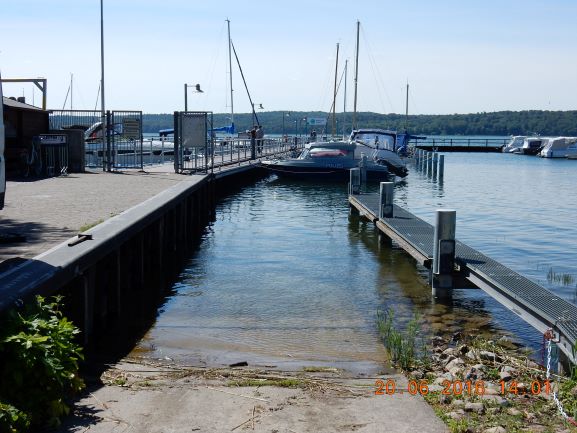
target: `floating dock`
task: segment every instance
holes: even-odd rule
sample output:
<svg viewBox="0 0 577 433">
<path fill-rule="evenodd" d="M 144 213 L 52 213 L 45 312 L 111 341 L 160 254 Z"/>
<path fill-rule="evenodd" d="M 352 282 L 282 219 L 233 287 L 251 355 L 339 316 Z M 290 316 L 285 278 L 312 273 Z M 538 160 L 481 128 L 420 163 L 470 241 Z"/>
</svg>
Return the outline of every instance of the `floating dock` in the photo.
<svg viewBox="0 0 577 433">
<path fill-rule="evenodd" d="M 572 363 L 576 363 L 573 351 L 577 337 L 577 307 L 523 276 L 457 240 L 455 244 L 455 276 L 461 276 L 477 287 L 481 289 L 535 328 L 542 334 L 552 331 L 555 343 L 561 351 Z M 418 262 L 428 268 L 432 268 L 435 227 L 397 205 L 393 205 L 392 217 L 379 218 L 379 194 L 350 194 L 349 203 L 362 215 L 374 223 L 385 234 L 398 244 Z"/>
</svg>

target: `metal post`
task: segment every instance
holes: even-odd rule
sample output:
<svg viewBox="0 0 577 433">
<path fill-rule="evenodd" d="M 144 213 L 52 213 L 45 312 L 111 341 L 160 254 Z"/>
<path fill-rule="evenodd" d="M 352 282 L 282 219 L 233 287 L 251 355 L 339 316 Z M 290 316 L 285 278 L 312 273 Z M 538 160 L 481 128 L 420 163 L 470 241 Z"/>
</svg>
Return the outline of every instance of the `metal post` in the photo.
<svg viewBox="0 0 577 433">
<path fill-rule="evenodd" d="M 380 190 L 379 213 L 379 218 L 389 218 L 393 216 L 393 208 L 394 186 L 394 182 L 380 182 Z"/>
<path fill-rule="evenodd" d="M 447 209 L 438 209 L 436 212 L 434 236 L 432 276 L 432 292 L 433 296 L 443 297 L 448 295 L 448 289 L 452 289 L 452 276 L 454 267 L 455 255 L 456 210 Z"/>
<path fill-rule="evenodd" d="M 432 174 L 433 178 L 436 178 L 437 174 L 438 160 L 438 153 L 436 152 L 433 153 L 432 164 Z"/>
<path fill-rule="evenodd" d="M 428 176 L 431 176 L 432 172 L 433 160 L 433 152 L 431 151 L 429 152 L 428 153 L 428 158 L 427 163 L 428 161 L 427 172 Z"/>
<path fill-rule="evenodd" d="M 184 85 L 184 103 L 185 101 L 184 107 L 184 111 L 186 112 L 188 111 L 187 106 L 187 88 L 188 86 L 186 82 Z"/>
<path fill-rule="evenodd" d="M 107 171 L 111 172 L 114 164 L 113 153 L 111 138 L 111 132 L 110 130 L 112 125 L 111 112 L 107 109 L 105 118 L 106 120 L 103 127 L 107 128 L 103 130 L 103 138 L 104 136 L 106 141 L 107 157 Z"/>
<path fill-rule="evenodd" d="M 360 194 L 361 178 L 360 168 L 352 168 L 354 169 L 350 169 L 350 173 L 349 194 L 351 195 Z"/>
<path fill-rule="evenodd" d="M 443 179 L 444 175 L 444 155 L 440 155 L 439 160 L 438 174 L 439 180 Z"/>
<path fill-rule="evenodd" d="M 360 169 L 360 180 L 362 185 L 366 185 L 367 179 L 367 158 L 366 154 L 362 153 L 361 152 Z"/>
</svg>

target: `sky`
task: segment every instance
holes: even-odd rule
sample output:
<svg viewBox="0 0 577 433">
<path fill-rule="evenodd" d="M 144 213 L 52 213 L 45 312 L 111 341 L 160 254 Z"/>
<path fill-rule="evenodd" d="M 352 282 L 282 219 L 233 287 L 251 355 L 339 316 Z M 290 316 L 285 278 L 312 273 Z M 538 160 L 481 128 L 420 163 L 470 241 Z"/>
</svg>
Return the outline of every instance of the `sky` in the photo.
<svg viewBox="0 0 577 433">
<path fill-rule="evenodd" d="M 489 112 L 507 110 L 577 110 L 577 29 L 577 0 L 434 0 L 347 0 L 233 1 L 211 0 L 104 0 L 105 103 L 107 109 L 141 110 L 147 113 L 168 113 L 184 109 L 184 84 L 200 84 L 204 94 L 188 89 L 188 110 L 230 112 L 230 98 L 226 20 L 230 19 L 231 35 L 253 102 L 268 111 L 330 111 L 333 98 L 337 42 L 339 46 L 338 78 L 343 77 L 345 62 L 348 58 L 346 111 L 353 109 L 356 20 L 361 23 L 358 75 L 358 111 L 404 114 L 407 82 L 409 86 L 409 114 L 443 114 Z M 0 71 L 3 78 L 48 78 L 48 109 L 70 108 L 69 87 L 73 74 L 72 109 L 100 109 L 100 0 L 2 0 L 0 4 Z M 233 55 L 234 112 L 251 112 L 251 106 Z M 25 96 L 28 103 L 40 104 L 41 95 L 32 84 L 4 84 L 5 96 Z M 343 112 L 345 101 L 344 77 L 337 95 L 336 111 Z"/>
</svg>

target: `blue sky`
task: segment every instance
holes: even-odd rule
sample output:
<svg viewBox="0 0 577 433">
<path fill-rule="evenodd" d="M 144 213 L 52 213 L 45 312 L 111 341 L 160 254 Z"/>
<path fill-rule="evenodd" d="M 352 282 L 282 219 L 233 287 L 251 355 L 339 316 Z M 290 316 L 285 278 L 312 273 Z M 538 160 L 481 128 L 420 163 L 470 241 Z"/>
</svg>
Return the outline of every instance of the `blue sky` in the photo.
<svg viewBox="0 0 577 433">
<path fill-rule="evenodd" d="M 358 111 L 405 112 L 405 83 L 410 82 L 409 111 L 414 114 L 438 114 L 530 109 L 577 110 L 577 55 L 577 1 L 517 1 L 331 0 L 253 1 L 105 0 L 105 81 L 107 109 L 138 109 L 147 112 L 170 112 L 184 109 L 184 83 L 200 83 L 205 92 L 201 94 L 189 93 L 189 109 L 223 112 L 230 111 L 227 64 L 226 18 L 230 19 L 232 35 L 254 102 L 262 104 L 266 110 L 329 110 L 332 102 L 336 44 L 340 42 L 339 75 L 349 58 L 347 110 L 352 111 L 355 32 L 356 20 L 361 20 Z M 74 109 L 95 109 L 100 76 L 100 0 L 1 0 L 0 69 L 4 78 L 47 77 L 49 108 L 63 108 L 72 72 L 74 76 Z M 233 65 L 234 112 L 250 112 L 250 107 L 237 66 Z M 6 95 L 33 97 L 32 84 L 4 84 Z M 337 111 L 343 111 L 343 88 L 337 99 Z M 37 91 L 33 94 L 36 104 L 41 98 Z"/>
</svg>

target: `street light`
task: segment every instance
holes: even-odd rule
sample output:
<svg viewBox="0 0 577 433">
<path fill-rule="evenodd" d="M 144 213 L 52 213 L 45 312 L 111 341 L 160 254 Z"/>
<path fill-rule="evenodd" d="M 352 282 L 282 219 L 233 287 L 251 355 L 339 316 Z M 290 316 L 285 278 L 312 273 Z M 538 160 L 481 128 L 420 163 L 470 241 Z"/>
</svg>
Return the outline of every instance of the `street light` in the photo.
<svg viewBox="0 0 577 433">
<path fill-rule="evenodd" d="M 187 103 L 187 95 L 188 91 L 187 90 L 189 87 L 193 87 L 195 90 L 192 92 L 197 93 L 205 93 L 201 89 L 199 84 L 190 85 L 185 83 L 184 86 L 184 92 L 185 108 L 185 112 L 189 111 L 188 110 Z"/>
<path fill-rule="evenodd" d="M 290 112 L 283 112 L 282 121 L 282 135 L 283 139 L 285 135 L 285 117 L 290 117 Z"/>
<path fill-rule="evenodd" d="M 306 125 L 307 117 L 306 117 L 299 119 L 299 136 L 301 136 L 301 122 L 304 121 L 305 121 L 305 125 Z"/>
<path fill-rule="evenodd" d="M 252 103 L 253 124 L 254 127 L 256 124 L 256 119 L 255 106 L 258 106 L 257 109 L 264 110 L 262 103 Z M 259 125 L 260 127 L 260 124 Z"/>
</svg>

